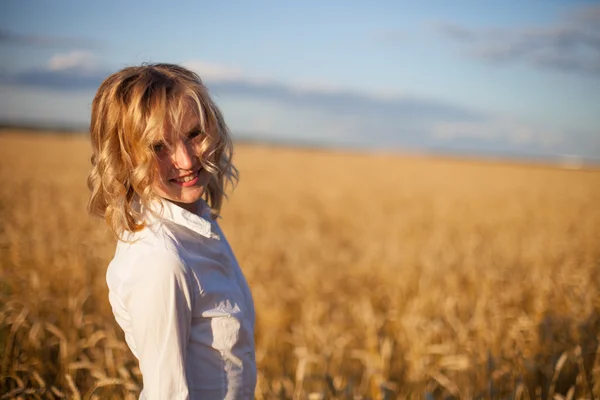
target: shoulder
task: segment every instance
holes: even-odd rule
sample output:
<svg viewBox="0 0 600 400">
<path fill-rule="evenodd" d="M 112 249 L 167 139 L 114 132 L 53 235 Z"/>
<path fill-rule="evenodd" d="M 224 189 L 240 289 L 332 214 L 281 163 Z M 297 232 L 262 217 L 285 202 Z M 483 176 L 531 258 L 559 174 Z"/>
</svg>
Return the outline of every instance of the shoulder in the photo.
<svg viewBox="0 0 600 400">
<path fill-rule="evenodd" d="M 133 242 L 119 242 L 113 259 L 109 265 L 106 276 L 109 289 L 114 290 L 123 285 L 143 281 L 154 281 L 159 282 L 174 276 L 180 279 L 187 279 L 188 271 L 187 265 L 180 254 L 180 247 L 175 238 L 163 229 L 153 230 L 146 228 L 132 236 Z"/>
</svg>

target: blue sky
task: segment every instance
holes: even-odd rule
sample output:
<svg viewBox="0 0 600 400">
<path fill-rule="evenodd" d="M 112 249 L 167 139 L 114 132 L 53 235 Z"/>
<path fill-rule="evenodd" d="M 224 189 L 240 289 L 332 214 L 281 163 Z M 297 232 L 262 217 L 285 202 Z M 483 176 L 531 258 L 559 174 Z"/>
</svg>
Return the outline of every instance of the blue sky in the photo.
<svg viewBox="0 0 600 400">
<path fill-rule="evenodd" d="M 86 126 L 92 97 L 102 79 L 120 68 L 145 62 L 172 62 L 187 65 L 203 77 L 235 135 L 285 141 L 389 149 L 426 149 L 542 155 L 573 154 L 600 160 L 600 3 L 585 1 L 369 1 L 294 2 L 110 1 L 3 1 L 0 16 L 0 121 Z"/>
</svg>

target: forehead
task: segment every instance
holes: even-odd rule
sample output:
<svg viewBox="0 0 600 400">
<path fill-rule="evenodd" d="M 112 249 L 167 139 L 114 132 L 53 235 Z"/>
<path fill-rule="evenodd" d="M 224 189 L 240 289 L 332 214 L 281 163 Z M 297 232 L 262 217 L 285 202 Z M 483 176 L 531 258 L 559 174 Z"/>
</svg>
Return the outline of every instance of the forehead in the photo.
<svg viewBox="0 0 600 400">
<path fill-rule="evenodd" d="M 200 129 L 200 130 L 204 130 L 204 118 L 202 118 L 201 111 L 192 101 L 186 101 L 180 103 L 179 107 L 176 107 L 166 110 L 167 112 L 163 114 L 162 123 L 152 136 L 154 141 L 165 141 L 169 142 L 174 140 L 178 137 L 186 135 L 192 131 Z"/>
<path fill-rule="evenodd" d="M 170 118 L 166 118 L 164 122 L 164 132 L 166 137 L 172 136 L 189 134 L 189 131 L 203 128 L 199 110 L 195 106 L 187 105 L 176 115 L 169 115 Z"/>
</svg>

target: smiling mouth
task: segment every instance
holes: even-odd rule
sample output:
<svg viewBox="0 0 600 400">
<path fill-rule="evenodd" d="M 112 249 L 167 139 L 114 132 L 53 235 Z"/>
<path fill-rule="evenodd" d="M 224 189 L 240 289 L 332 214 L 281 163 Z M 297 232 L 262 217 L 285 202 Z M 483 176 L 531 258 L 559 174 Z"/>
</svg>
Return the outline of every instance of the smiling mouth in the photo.
<svg viewBox="0 0 600 400">
<path fill-rule="evenodd" d="M 196 180 L 199 174 L 201 169 L 198 169 L 198 170 L 188 175 L 183 176 L 171 179 L 174 182 L 180 184 L 192 183 L 192 181 Z"/>
</svg>

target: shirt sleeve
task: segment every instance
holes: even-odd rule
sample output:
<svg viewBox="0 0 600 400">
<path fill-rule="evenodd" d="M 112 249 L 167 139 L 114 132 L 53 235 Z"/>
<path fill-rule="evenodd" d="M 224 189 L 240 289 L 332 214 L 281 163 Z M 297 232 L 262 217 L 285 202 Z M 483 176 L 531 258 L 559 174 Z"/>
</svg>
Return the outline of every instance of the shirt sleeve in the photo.
<svg viewBox="0 0 600 400">
<path fill-rule="evenodd" d="M 184 263 L 175 255 L 167 254 L 153 254 L 139 259 L 132 267 L 132 274 L 123 288 L 122 302 L 131 318 L 132 334 L 143 380 L 144 395 L 147 400 L 162 399 L 189 399 L 189 394 L 186 373 L 186 349 L 190 332 L 193 295 Z"/>
</svg>

